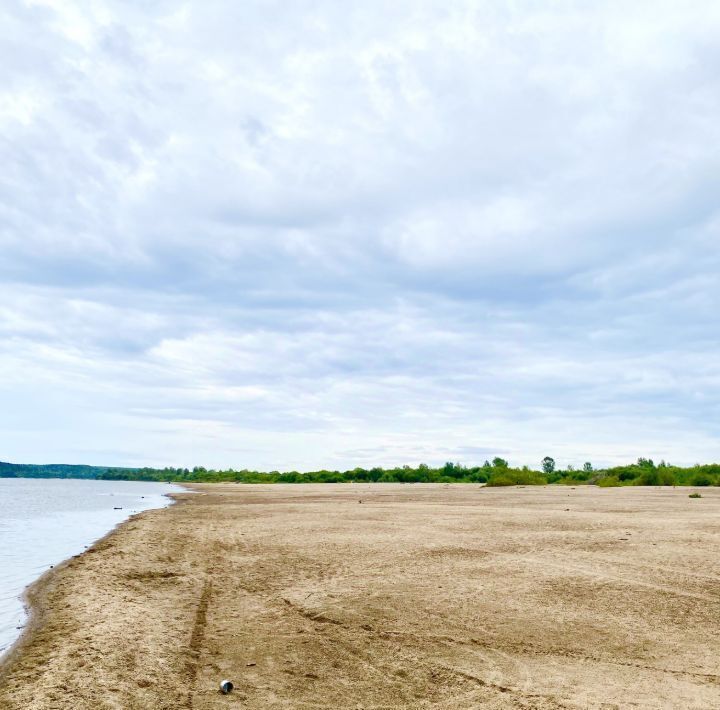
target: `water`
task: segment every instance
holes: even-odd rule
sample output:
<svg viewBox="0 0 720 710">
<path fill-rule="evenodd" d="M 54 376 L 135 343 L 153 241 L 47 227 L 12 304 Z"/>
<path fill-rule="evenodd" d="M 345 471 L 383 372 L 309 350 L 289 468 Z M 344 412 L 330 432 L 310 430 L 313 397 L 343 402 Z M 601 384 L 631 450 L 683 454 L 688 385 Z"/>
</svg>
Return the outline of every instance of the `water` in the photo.
<svg viewBox="0 0 720 710">
<path fill-rule="evenodd" d="M 163 494 L 181 490 L 175 486 L 157 483 L 60 479 L 42 479 L 0 478 L 0 657 L 21 634 L 27 620 L 21 596 L 25 588 L 52 566 L 80 552 L 135 512 L 168 506 L 172 501 Z"/>
</svg>

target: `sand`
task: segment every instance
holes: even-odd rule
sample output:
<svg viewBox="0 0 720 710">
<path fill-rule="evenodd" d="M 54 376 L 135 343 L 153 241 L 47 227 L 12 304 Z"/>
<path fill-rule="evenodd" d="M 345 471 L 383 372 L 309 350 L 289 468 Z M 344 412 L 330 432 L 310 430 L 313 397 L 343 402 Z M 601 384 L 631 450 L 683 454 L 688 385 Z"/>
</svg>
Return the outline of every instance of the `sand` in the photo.
<svg viewBox="0 0 720 710">
<path fill-rule="evenodd" d="M 223 485 L 199 486 L 172 508 L 139 514 L 80 557 L 49 573 L 31 592 L 35 615 L 31 631 L 0 673 L 0 707 L 4 710 L 62 709 L 349 708 L 720 708 L 720 489 L 704 489 L 702 499 L 688 499 L 688 489 L 527 487 L 495 490 L 472 485 L 337 485 L 271 486 Z M 232 679 L 237 689 L 226 697 L 217 691 L 221 679 Z"/>
</svg>

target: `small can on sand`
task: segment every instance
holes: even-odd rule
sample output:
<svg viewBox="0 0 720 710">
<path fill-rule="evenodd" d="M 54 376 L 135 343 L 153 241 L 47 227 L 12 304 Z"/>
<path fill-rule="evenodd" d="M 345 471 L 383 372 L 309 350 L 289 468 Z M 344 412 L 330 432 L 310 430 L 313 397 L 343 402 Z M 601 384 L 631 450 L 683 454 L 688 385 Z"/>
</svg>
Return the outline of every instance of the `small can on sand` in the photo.
<svg viewBox="0 0 720 710">
<path fill-rule="evenodd" d="M 222 694 L 228 694 L 232 691 L 234 687 L 233 683 L 229 680 L 223 680 L 220 684 L 220 690 Z"/>
</svg>

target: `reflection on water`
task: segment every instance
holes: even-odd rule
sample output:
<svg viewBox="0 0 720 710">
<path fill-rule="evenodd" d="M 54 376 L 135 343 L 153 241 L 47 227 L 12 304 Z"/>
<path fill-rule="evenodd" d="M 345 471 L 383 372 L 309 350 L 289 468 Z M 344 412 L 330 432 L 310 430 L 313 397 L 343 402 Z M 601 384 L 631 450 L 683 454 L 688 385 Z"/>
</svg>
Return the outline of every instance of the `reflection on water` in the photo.
<svg viewBox="0 0 720 710">
<path fill-rule="evenodd" d="M 134 513 L 147 509 L 163 507 L 171 502 L 164 494 L 181 489 L 167 484 L 137 482 L 54 479 L 9 479 L 0 479 L 0 656 L 17 639 L 26 620 L 21 596 L 24 589 L 48 569 L 84 549 Z"/>
</svg>

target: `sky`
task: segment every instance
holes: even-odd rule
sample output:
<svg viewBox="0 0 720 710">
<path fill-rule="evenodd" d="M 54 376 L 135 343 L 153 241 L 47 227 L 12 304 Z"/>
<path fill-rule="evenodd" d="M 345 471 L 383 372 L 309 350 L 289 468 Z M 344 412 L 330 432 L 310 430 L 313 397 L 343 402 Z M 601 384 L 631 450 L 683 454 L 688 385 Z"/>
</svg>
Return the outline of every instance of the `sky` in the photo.
<svg viewBox="0 0 720 710">
<path fill-rule="evenodd" d="M 683 464 L 720 460 L 720 48 L 720 4 L 712 0 L 615 2 L 422 0 L 164 1 L 7 0 L 0 13 L 0 461 L 309 470 L 457 461 L 472 465 L 496 456 L 536 467 L 549 454 L 561 465 L 628 463 L 641 456 Z"/>
</svg>

